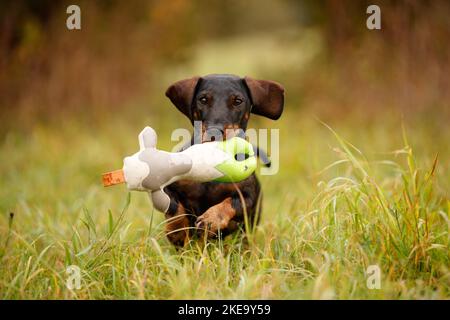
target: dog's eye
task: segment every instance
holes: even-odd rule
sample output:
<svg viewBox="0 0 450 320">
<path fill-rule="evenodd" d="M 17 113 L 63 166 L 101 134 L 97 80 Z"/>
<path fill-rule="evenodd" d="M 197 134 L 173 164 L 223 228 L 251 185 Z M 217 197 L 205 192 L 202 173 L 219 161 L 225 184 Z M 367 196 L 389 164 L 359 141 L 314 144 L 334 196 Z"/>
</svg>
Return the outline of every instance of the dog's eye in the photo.
<svg viewBox="0 0 450 320">
<path fill-rule="evenodd" d="M 207 104 L 208 100 L 206 97 L 201 97 L 199 100 L 201 104 Z"/>
<path fill-rule="evenodd" d="M 243 100 L 239 98 L 235 98 L 233 103 L 235 106 L 239 106 L 243 101 Z"/>
</svg>

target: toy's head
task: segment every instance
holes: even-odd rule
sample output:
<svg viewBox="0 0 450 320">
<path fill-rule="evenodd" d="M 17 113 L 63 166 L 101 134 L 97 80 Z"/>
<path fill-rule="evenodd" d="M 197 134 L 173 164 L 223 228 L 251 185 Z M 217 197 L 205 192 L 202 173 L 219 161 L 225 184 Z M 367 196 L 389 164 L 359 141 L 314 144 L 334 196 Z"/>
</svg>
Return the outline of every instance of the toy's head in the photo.
<svg viewBox="0 0 450 320">
<path fill-rule="evenodd" d="M 215 168 L 221 172 L 223 176 L 215 179 L 214 181 L 223 182 L 238 182 L 243 180 L 250 176 L 256 169 L 257 162 L 252 145 L 244 139 L 237 137 L 233 137 L 233 138 L 219 142 L 217 142 L 217 146 L 230 156 L 229 159 L 215 166 Z"/>
</svg>

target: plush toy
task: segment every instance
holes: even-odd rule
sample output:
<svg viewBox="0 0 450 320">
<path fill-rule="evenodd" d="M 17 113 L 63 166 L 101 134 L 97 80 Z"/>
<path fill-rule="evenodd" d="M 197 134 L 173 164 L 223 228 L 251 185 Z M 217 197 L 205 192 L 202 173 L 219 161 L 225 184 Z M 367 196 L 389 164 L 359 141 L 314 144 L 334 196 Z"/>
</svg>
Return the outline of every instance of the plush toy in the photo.
<svg viewBox="0 0 450 320">
<path fill-rule="evenodd" d="M 155 208 L 160 211 L 165 213 L 170 206 L 170 197 L 163 191 L 164 187 L 178 180 L 185 179 L 201 182 L 213 181 L 222 182 L 238 182 L 250 176 L 256 168 L 256 158 L 251 144 L 242 138 L 236 137 L 223 141 L 206 142 L 202 144 L 195 144 L 180 152 L 172 153 L 156 149 L 157 137 L 156 133 L 151 127 L 145 127 L 139 135 L 139 141 L 140 151 L 124 159 L 124 164 L 122 169 L 103 174 L 103 186 L 108 186 L 126 182 L 128 189 L 132 190 L 147 191 L 151 197 Z"/>
</svg>

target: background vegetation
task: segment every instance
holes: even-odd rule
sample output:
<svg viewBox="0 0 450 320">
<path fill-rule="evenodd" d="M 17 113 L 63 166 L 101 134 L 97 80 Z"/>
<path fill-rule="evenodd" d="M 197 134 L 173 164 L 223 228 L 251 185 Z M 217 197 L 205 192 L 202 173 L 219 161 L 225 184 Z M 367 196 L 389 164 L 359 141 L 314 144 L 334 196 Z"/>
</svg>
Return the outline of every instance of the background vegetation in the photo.
<svg viewBox="0 0 450 320">
<path fill-rule="evenodd" d="M 197 298 L 342 299 L 448 299 L 450 285 L 449 254 L 450 118 L 449 3 L 445 1 L 422 2 L 416 1 L 379 2 L 382 13 L 382 31 L 365 29 L 367 3 L 350 1 L 113 1 L 79 1 L 82 13 L 82 31 L 70 31 L 65 28 L 66 2 L 22 0 L 0 3 L 0 297 L 4 299 L 133 299 Z M 163 95 L 168 85 L 181 78 L 212 73 L 231 73 L 278 81 L 286 87 L 286 112 L 277 123 L 254 116 L 250 122 L 254 128 L 280 128 L 280 172 L 274 176 L 260 176 L 264 192 L 263 217 L 256 231 L 247 233 L 247 241 L 239 234 L 214 242 L 194 241 L 178 252 L 165 239 L 163 214 L 153 211 L 146 195 L 139 193 L 128 195 L 124 187 L 102 188 L 100 173 L 120 167 L 123 156 L 136 152 L 136 136 L 143 126 L 150 125 L 158 131 L 161 148 L 170 149 L 176 142 L 169 141 L 172 129 L 190 126 Z M 80 291 L 66 288 L 66 267 L 75 264 L 81 268 L 83 277 Z M 381 290 L 367 289 L 365 270 L 370 265 L 381 267 Z"/>
</svg>

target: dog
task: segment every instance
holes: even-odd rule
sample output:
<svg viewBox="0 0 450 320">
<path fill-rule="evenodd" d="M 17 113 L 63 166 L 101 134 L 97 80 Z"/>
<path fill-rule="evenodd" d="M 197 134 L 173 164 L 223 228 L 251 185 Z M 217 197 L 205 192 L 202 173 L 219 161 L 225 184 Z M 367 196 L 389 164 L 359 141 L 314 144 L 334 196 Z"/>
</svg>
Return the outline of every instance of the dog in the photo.
<svg viewBox="0 0 450 320">
<path fill-rule="evenodd" d="M 251 113 L 276 120 L 281 116 L 284 106 L 284 87 L 277 82 L 223 74 L 214 74 L 201 77 L 194 77 L 176 82 L 167 89 L 166 95 L 179 111 L 189 118 L 192 124 L 196 121 L 201 121 L 202 142 L 214 140 L 220 138 L 230 138 L 230 129 L 245 132 Z M 208 182 L 204 183 L 182 180 L 173 183 L 163 189 L 170 196 L 170 205 L 166 215 L 167 222 L 166 229 L 166 234 L 170 242 L 178 247 L 186 244 L 194 230 L 200 230 L 209 238 L 230 234 L 240 228 L 244 222 L 247 214 L 249 226 L 259 221 L 261 205 L 259 205 L 261 190 L 260 184 L 254 172 L 250 177 L 238 183 Z"/>
</svg>

